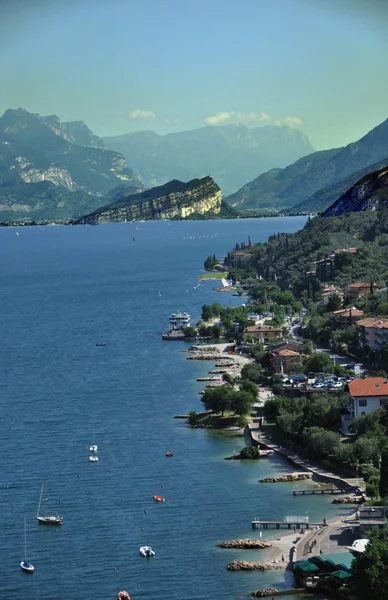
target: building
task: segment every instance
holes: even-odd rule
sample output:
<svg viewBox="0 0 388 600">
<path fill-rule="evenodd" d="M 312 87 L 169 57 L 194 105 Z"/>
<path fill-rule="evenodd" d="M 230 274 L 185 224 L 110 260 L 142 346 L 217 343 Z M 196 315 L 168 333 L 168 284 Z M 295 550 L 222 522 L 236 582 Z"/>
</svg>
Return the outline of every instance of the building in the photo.
<svg viewBox="0 0 388 600">
<path fill-rule="evenodd" d="M 361 348 L 368 346 L 371 350 L 376 351 L 380 350 L 388 340 L 388 319 L 380 317 L 369 317 L 371 318 L 362 319 L 357 322 L 357 326 L 359 329 L 358 334 L 359 344 Z"/>
<path fill-rule="evenodd" d="M 333 313 L 335 321 L 342 327 L 348 327 L 354 324 L 362 319 L 364 312 L 353 307 L 353 308 L 344 309 L 335 311 Z"/>
<path fill-rule="evenodd" d="M 281 349 L 283 350 L 278 350 L 271 353 L 272 364 L 274 373 L 278 374 L 289 373 L 290 367 L 293 362 L 300 361 L 301 355 L 300 353 L 289 349 Z"/>
<path fill-rule="evenodd" d="M 304 349 L 304 343 L 294 339 L 281 339 L 273 342 L 269 345 L 269 349 L 270 353 L 286 349 L 295 351 L 296 352 L 303 353 Z"/>
<path fill-rule="evenodd" d="M 253 342 L 257 342 L 267 344 L 273 341 L 282 337 L 282 329 L 278 327 L 265 325 L 255 325 L 247 327 L 244 331 L 243 337 L 245 344 L 247 341 L 247 339 L 252 339 Z"/>
<path fill-rule="evenodd" d="M 371 285 L 373 285 L 373 292 L 379 291 L 380 286 L 376 284 L 372 284 L 367 282 L 359 282 L 361 283 L 356 283 L 348 285 L 348 290 L 351 297 L 355 299 L 368 294 L 371 292 Z"/>
<path fill-rule="evenodd" d="M 349 427 L 354 421 L 359 416 L 370 413 L 384 405 L 388 402 L 388 381 L 382 377 L 371 377 L 366 379 L 357 378 L 350 382 L 348 386 L 349 390 L 349 403 L 348 408 L 349 414 L 342 417 L 342 431 L 347 432 Z"/>
<path fill-rule="evenodd" d="M 333 296 L 337 296 L 342 300 L 344 294 L 334 286 L 325 286 L 322 292 L 321 298 L 321 302 L 324 306 L 328 306 L 329 301 Z"/>
</svg>

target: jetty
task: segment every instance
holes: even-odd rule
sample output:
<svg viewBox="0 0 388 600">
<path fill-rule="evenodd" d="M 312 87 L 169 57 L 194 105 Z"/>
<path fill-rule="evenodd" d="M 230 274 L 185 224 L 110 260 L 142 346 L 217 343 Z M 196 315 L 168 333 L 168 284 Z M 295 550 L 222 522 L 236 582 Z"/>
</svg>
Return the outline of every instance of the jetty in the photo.
<svg viewBox="0 0 388 600">
<path fill-rule="evenodd" d="M 253 531 L 259 528 L 267 529 L 273 527 L 277 529 L 284 528 L 290 529 L 294 528 L 302 530 L 303 528 L 305 529 L 326 527 L 328 524 L 325 518 L 319 523 L 314 523 L 310 522 L 308 516 L 287 516 L 280 520 L 275 521 L 269 520 L 254 519 L 251 523 Z"/>
<path fill-rule="evenodd" d="M 348 493 L 351 491 L 351 488 L 347 487 L 345 488 L 335 488 L 329 489 L 325 488 L 319 489 L 306 489 L 292 490 L 293 496 L 308 495 L 315 495 L 332 494 L 330 495 Z"/>
</svg>

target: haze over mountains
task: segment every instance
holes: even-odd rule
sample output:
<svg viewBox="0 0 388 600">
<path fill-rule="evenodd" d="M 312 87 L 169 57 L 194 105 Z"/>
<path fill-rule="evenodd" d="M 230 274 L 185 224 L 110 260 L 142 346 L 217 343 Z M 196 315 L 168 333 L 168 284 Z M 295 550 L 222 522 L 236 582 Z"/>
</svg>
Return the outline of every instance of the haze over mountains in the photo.
<svg viewBox="0 0 388 600">
<path fill-rule="evenodd" d="M 315 151 L 304 133 L 287 125 L 277 126 L 273 125 L 251 128 L 241 124 L 229 125 L 207 126 L 200 128 L 161 136 L 152 131 L 144 131 L 113 137 L 105 137 L 104 141 L 107 147 L 123 154 L 131 168 L 137 172 L 147 187 L 151 187 L 161 185 L 173 179 L 187 180 L 208 175 L 216 181 L 225 196 L 234 192 L 247 182 L 274 167 L 284 167 L 301 157 Z"/>
<path fill-rule="evenodd" d="M 300 131 L 287 126 L 264 126 L 250 129 L 242 125 L 213 126 L 161 136 L 151 132 L 141 132 L 104 140 L 96 135 L 81 121 L 62 123 L 56 115 L 42 117 L 20 109 L 9 109 L 0 119 L 0 221 L 78 219 L 112 203 L 117 203 L 154 186 L 156 182 L 170 182 L 179 179 L 183 182 L 205 175 L 204 169 L 219 172 L 211 178 L 222 189 L 221 180 L 226 190 L 238 180 L 247 180 L 247 173 L 267 165 L 274 167 L 291 156 L 293 162 L 284 168 L 271 168 L 225 199 L 239 210 L 256 212 L 262 209 L 277 209 L 304 212 L 323 212 L 363 177 L 388 165 L 388 119 L 356 142 L 342 148 L 313 152 L 306 136 Z M 124 156 L 115 150 L 105 149 L 105 143 L 124 150 L 131 159 L 129 166 Z M 233 212 L 223 203 L 223 213 L 233 217 Z M 307 153 L 294 161 L 295 157 Z"/>
<path fill-rule="evenodd" d="M 315 152 L 301 159 L 284 169 L 274 169 L 260 176 L 244 186 L 236 193 L 226 198 L 227 202 L 239 209 L 277 208 L 281 209 L 293 207 L 296 211 L 321 211 L 326 209 L 343 193 L 364 175 L 388 164 L 388 118 L 356 142 L 350 144 L 343 148 Z"/>
</svg>

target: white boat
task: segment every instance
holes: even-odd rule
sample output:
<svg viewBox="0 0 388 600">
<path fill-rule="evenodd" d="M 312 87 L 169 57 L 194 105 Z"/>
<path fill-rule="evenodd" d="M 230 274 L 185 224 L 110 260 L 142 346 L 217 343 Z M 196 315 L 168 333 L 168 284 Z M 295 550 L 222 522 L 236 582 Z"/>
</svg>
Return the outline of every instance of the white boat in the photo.
<svg viewBox="0 0 388 600">
<path fill-rule="evenodd" d="M 24 559 L 20 564 L 22 571 L 32 574 L 34 571 L 34 566 L 30 563 L 27 561 L 26 542 L 26 518 L 24 518 Z"/>
<path fill-rule="evenodd" d="M 90 452 L 95 453 L 97 452 L 98 448 L 98 447 L 94 442 L 94 422 L 93 425 L 93 429 L 92 444 L 89 449 Z"/>
<path fill-rule="evenodd" d="M 46 504 L 47 500 L 46 491 L 46 484 L 45 480 L 43 480 L 40 497 L 37 514 L 37 519 L 40 524 L 53 525 L 62 525 L 63 521 L 62 517 L 58 515 L 54 516 L 52 515 L 50 516 L 46 514 Z M 43 515 L 40 515 L 40 512 L 42 500 L 43 500 Z"/>
<path fill-rule="evenodd" d="M 155 552 L 152 550 L 151 546 L 142 546 L 144 547 L 140 547 L 140 555 L 144 556 L 145 557 L 151 557 L 155 556 Z"/>
<path fill-rule="evenodd" d="M 89 460 L 91 463 L 95 463 L 99 461 L 98 456 L 97 456 L 93 454 L 89 456 Z"/>
</svg>

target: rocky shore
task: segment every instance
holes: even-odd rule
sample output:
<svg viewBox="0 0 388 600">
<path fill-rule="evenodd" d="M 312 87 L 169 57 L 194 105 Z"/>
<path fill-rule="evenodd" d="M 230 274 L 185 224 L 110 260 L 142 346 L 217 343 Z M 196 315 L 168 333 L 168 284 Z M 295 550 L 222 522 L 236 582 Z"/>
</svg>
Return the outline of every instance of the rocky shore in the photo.
<svg viewBox="0 0 388 600">
<path fill-rule="evenodd" d="M 349 495 L 351 496 L 345 496 L 337 498 L 336 498 L 331 502 L 334 504 L 361 504 L 365 501 L 365 497 L 363 496 Z"/>
<path fill-rule="evenodd" d="M 270 542 L 263 540 L 239 539 L 235 540 L 218 543 L 217 546 L 222 548 L 251 549 L 262 549 L 272 547 L 272 545 Z"/>
<path fill-rule="evenodd" d="M 260 483 L 264 483 L 285 482 L 293 482 L 307 480 L 312 478 L 312 473 L 292 473 L 290 474 L 286 474 L 275 477 L 269 477 L 259 480 Z"/>
<path fill-rule="evenodd" d="M 282 566 L 278 564 L 254 562 L 242 561 L 233 561 L 227 565 L 227 570 L 232 571 L 238 571 L 242 570 L 251 571 L 258 571 L 277 570 L 282 569 Z"/>
</svg>

